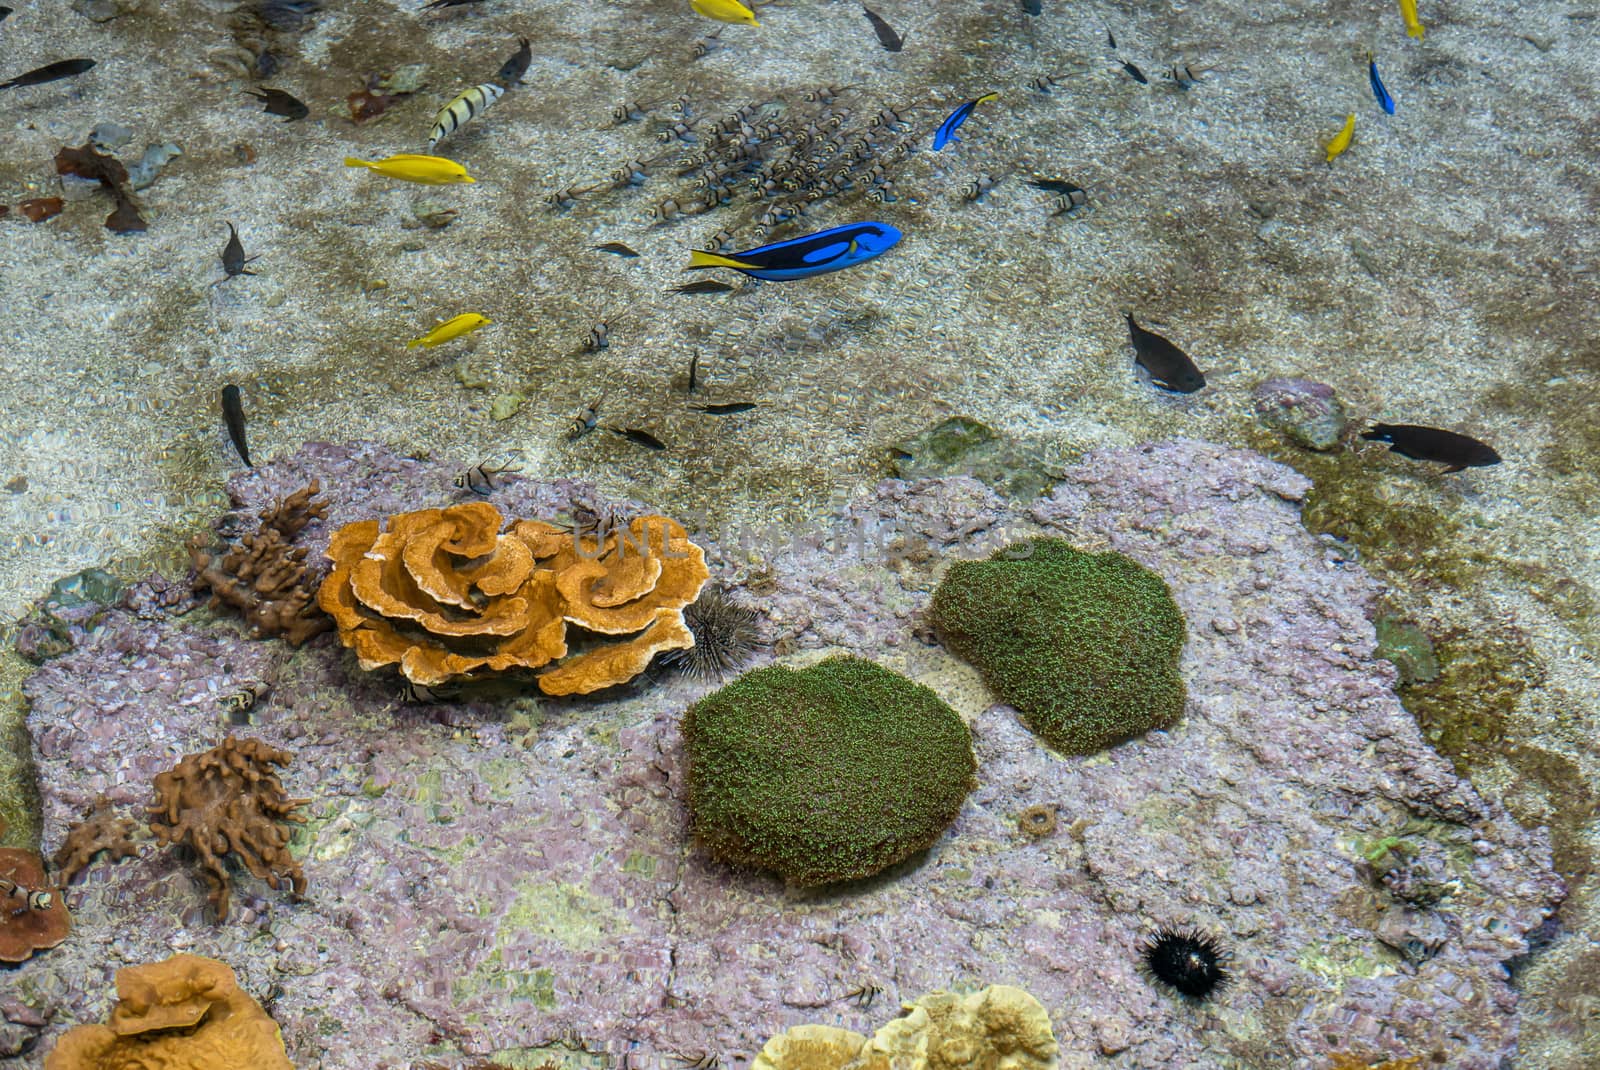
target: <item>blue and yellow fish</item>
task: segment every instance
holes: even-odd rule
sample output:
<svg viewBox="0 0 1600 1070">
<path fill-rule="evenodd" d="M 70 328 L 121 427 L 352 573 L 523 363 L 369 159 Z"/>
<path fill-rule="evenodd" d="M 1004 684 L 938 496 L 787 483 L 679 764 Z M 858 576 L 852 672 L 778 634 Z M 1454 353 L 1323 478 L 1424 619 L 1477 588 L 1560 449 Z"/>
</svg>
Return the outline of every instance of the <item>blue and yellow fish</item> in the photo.
<svg viewBox="0 0 1600 1070">
<path fill-rule="evenodd" d="M 998 99 L 999 93 L 991 92 L 958 106 L 940 125 L 934 134 L 933 149 L 938 152 L 949 142 L 962 140 L 956 135 L 956 130 L 964 123 L 978 104 L 991 102 Z"/>
<path fill-rule="evenodd" d="M 802 279 L 843 269 L 877 257 L 898 243 L 902 236 L 898 228 L 879 222 L 859 222 L 729 255 L 693 250 L 687 270 L 721 267 L 730 268 L 755 278 L 772 281 Z"/>
<path fill-rule="evenodd" d="M 1395 102 L 1382 81 L 1378 72 L 1373 55 L 1369 51 L 1369 82 L 1373 93 L 1378 102 L 1385 112 L 1391 115 L 1396 114 L 1396 106 Z"/>
</svg>

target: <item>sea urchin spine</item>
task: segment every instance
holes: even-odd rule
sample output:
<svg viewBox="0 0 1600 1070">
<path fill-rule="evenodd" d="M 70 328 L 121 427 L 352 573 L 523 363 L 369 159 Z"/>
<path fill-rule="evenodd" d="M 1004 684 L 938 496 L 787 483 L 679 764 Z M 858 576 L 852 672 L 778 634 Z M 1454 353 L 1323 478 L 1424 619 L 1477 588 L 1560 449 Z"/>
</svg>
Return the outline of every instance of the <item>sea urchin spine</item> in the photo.
<svg viewBox="0 0 1600 1070">
<path fill-rule="evenodd" d="M 1196 929 L 1180 930 L 1162 927 L 1156 934 L 1143 941 L 1138 949 L 1149 977 L 1189 999 L 1201 1002 L 1231 984 L 1232 977 L 1227 965 L 1229 954 L 1217 939 Z"/>
<path fill-rule="evenodd" d="M 676 665 L 703 679 L 723 679 L 729 672 L 741 668 L 760 642 L 756 627 L 757 611 L 734 600 L 720 587 L 708 585 L 694 602 L 683 609 L 683 621 L 695 638 L 694 647 L 670 652 L 662 657 L 663 663 Z"/>
</svg>

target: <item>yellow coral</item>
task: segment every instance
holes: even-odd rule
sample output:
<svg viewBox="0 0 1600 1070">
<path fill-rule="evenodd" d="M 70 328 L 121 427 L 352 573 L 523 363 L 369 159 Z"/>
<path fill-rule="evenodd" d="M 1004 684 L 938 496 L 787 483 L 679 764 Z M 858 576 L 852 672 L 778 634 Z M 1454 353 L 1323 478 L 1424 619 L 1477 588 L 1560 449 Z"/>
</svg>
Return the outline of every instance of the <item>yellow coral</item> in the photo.
<svg viewBox="0 0 1600 1070">
<path fill-rule="evenodd" d="M 905 1013 L 882 1027 L 870 1040 L 847 1030 L 819 1025 L 799 1025 L 769 1040 L 751 1066 L 751 1070 L 1057 1070 L 1059 1049 L 1045 1008 L 1027 992 L 1011 986 L 993 985 L 964 997 L 940 989 L 902 1007 Z"/>
<path fill-rule="evenodd" d="M 65 1033 L 45 1060 L 44 1070 L 292 1070 L 277 1025 L 251 997 L 239 989 L 233 971 L 222 962 L 181 953 L 163 961 L 119 970 L 117 976 L 118 1000 L 108 1025 L 79 1025 Z"/>
<path fill-rule="evenodd" d="M 840 1028 L 815 1024 L 802 1024 L 770 1039 L 752 1062 L 750 1070 L 839 1070 L 855 1058 L 868 1039 L 861 1034 Z"/>
</svg>

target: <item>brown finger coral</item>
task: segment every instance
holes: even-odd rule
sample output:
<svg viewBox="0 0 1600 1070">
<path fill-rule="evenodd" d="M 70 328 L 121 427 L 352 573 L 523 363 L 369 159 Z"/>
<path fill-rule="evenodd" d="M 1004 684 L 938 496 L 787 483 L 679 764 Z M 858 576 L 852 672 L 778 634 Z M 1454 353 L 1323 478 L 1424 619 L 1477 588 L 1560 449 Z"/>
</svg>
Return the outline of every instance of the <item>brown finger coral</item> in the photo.
<svg viewBox="0 0 1600 1070">
<path fill-rule="evenodd" d="M 31 851 L 12 848 L 0 848 L 0 962 L 17 963 L 25 961 L 37 951 L 46 950 L 62 943 L 70 931 L 70 917 L 62 897 L 51 889 L 39 856 Z"/>
<path fill-rule="evenodd" d="M 286 882 L 296 895 L 303 894 L 307 883 L 301 868 L 286 849 L 291 833 L 282 823 L 305 820 L 294 811 L 310 800 L 288 798 L 272 766 L 287 766 L 293 755 L 256 740 L 228 737 L 221 745 L 203 753 L 186 756 L 177 766 L 155 776 L 155 800 L 148 808 L 150 829 L 162 846 L 182 842 L 194 851 L 210 889 L 209 898 L 219 920 L 227 920 L 230 903 L 230 884 L 224 857 L 231 852 L 253 875 L 280 889 Z"/>
<path fill-rule="evenodd" d="M 82 819 L 70 829 L 52 859 L 62 885 L 70 884 L 102 852 L 109 852 L 109 861 L 114 862 L 139 854 L 133 839 L 136 823 L 131 819 L 116 814 L 109 799 L 102 793 Z"/>
<path fill-rule="evenodd" d="M 212 609 L 226 605 L 240 612 L 258 636 L 281 636 L 295 647 L 331 627 L 331 623 L 313 604 L 315 592 L 304 563 L 307 550 L 290 544 L 311 521 L 324 517 L 327 505 L 310 500 L 321 491 L 315 479 L 310 485 L 280 501 L 276 506 L 259 514 L 261 525 L 256 532 L 246 534 L 219 558 L 201 547 L 198 537 L 189 547 L 196 574 L 195 588 L 210 588 Z"/>
<path fill-rule="evenodd" d="M 681 614 L 709 577 L 702 549 L 690 542 L 684 528 L 664 516 L 639 517 L 622 530 L 579 536 L 540 521 L 518 520 L 502 533 L 503 516 L 488 502 L 471 502 L 349 524 L 333 534 L 327 554 L 334 566 L 318 593 L 318 603 L 333 619 L 365 670 L 393 664 L 414 684 L 433 686 L 479 673 L 555 666 L 537 679 L 549 694 L 586 693 L 625 681 L 642 672 L 656 652 L 694 645 Z"/>
<path fill-rule="evenodd" d="M 221 961 L 180 953 L 161 962 L 120 969 L 116 977 L 118 999 L 108 1024 L 78 1025 L 64 1034 L 44 1061 L 45 1070 L 291 1070 L 278 1026 L 238 984 L 232 970 Z"/>
</svg>

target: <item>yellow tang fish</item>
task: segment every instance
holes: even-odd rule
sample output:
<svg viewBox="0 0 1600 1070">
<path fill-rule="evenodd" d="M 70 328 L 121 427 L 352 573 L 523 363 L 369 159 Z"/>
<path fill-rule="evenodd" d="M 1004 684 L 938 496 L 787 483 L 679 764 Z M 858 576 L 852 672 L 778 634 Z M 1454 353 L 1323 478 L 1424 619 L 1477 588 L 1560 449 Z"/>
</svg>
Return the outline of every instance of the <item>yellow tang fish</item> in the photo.
<svg viewBox="0 0 1600 1070">
<path fill-rule="evenodd" d="M 344 161 L 346 167 L 364 167 L 385 176 L 423 184 L 475 183 L 462 165 L 441 157 L 413 154 L 397 154 L 378 161 L 369 161 L 347 156 Z"/>
<path fill-rule="evenodd" d="M 1419 20 L 1416 0 L 1398 0 L 1400 9 L 1406 25 L 1408 35 L 1414 38 L 1420 39 L 1424 37 L 1425 29 Z"/>
<path fill-rule="evenodd" d="M 422 336 L 408 342 L 406 347 L 434 347 L 475 330 L 492 322 L 482 315 L 475 313 L 463 313 L 437 326 Z"/>
<path fill-rule="evenodd" d="M 1350 146 L 1352 141 L 1356 123 L 1356 114 L 1351 112 L 1348 116 L 1342 129 L 1326 146 L 1326 159 L 1329 164 Z"/>
<path fill-rule="evenodd" d="M 691 0 L 690 7 L 697 13 L 709 18 L 729 23 L 760 26 L 753 11 L 737 0 Z"/>
</svg>

